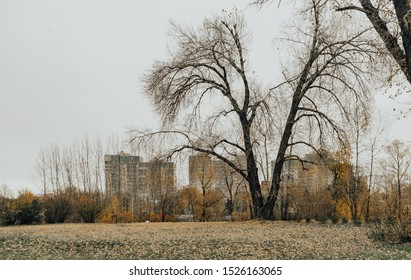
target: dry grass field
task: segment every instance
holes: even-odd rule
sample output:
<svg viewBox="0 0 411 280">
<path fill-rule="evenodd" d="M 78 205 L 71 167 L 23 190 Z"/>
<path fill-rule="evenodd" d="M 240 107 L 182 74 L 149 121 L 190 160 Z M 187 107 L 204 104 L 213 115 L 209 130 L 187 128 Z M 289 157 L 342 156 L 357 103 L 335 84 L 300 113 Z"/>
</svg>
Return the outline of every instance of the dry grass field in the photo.
<svg viewBox="0 0 411 280">
<path fill-rule="evenodd" d="M 46 259 L 50 260 L 61 259 L 125 259 L 129 260 L 138 259 L 299 259 L 411 259 L 411 245 L 389 245 L 376 242 L 369 238 L 369 228 L 364 226 L 360 227 L 345 225 L 302 224 L 291 222 L 220 222 L 218 223 L 162 223 L 118 224 L 67 224 L 0 227 L 0 259 Z"/>
</svg>

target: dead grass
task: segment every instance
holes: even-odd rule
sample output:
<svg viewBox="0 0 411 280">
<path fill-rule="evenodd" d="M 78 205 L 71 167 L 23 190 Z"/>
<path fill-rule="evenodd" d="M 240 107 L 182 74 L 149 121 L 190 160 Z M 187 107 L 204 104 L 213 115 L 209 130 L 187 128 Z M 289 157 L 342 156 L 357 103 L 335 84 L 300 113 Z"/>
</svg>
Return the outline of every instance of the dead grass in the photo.
<svg viewBox="0 0 411 280">
<path fill-rule="evenodd" d="M 128 259 L 241 259 L 411 259 L 411 250 L 406 246 L 387 245 L 376 242 L 369 238 L 369 229 L 365 227 L 358 227 L 347 225 L 336 225 L 304 224 L 289 222 L 221 222 L 217 223 L 163 223 L 117 224 L 70 224 L 0 227 L 0 259 Z"/>
</svg>

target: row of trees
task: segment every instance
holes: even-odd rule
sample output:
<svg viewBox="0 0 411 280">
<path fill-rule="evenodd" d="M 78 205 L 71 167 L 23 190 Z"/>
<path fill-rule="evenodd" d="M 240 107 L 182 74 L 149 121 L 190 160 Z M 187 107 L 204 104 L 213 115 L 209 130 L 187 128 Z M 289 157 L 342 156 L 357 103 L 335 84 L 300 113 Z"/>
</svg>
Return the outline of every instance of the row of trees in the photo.
<svg viewBox="0 0 411 280">
<path fill-rule="evenodd" d="M 37 197 L 28 191 L 20 192 L 17 198 L 12 198 L 7 186 L 2 186 L 0 197 L 0 222 L 6 225 L 15 224 L 81 222 L 104 222 L 108 223 L 154 221 L 202 221 L 225 220 L 247 220 L 253 217 L 252 200 L 245 181 L 224 162 L 225 169 L 210 167 L 208 157 L 204 155 L 204 160 L 198 159 L 194 174 L 199 185 L 180 188 L 166 182 L 168 178 L 159 175 L 158 165 L 152 164 L 153 170 L 149 172 L 147 188 L 144 192 L 145 196 L 133 209 L 129 203 L 126 196 L 110 195 L 97 189 L 84 191 L 81 187 L 69 186 L 58 188 L 52 188 L 52 191 Z M 341 220 L 356 220 L 377 221 L 398 219 L 408 221 L 411 217 L 410 151 L 404 143 L 395 141 L 384 148 L 385 152 L 374 168 L 374 174 L 361 170 L 358 176 L 358 170 L 352 162 L 350 153 L 341 151 L 335 154 L 322 151 L 321 157 L 314 153 L 306 155 L 303 159 L 307 162 L 304 166 L 294 160 L 285 166 L 282 179 L 282 188 L 274 213 L 277 219 L 290 220 L 331 220 L 335 222 Z M 262 194 L 267 196 L 270 184 L 262 182 Z M 166 184 L 174 186 L 165 188 Z"/>
<path fill-rule="evenodd" d="M 139 205 L 136 215 L 132 215 L 131 209 L 125 206 L 123 198 L 116 196 L 109 198 L 104 198 L 101 193 L 92 192 L 84 193 L 72 188 L 64 188 L 54 193 L 43 196 L 36 196 L 30 191 L 21 191 L 17 198 L 7 197 L 0 194 L 0 225 L 53 223 L 76 222 L 92 223 L 96 222 L 111 223 L 124 223 L 149 221 L 153 222 L 180 221 L 207 221 L 227 219 L 226 205 L 221 193 L 216 190 L 208 190 L 204 192 L 194 187 L 186 187 L 181 190 L 176 189 L 172 196 L 167 198 L 167 202 L 163 204 L 159 201 L 148 201 L 143 205 Z M 247 212 L 239 213 L 231 211 L 232 216 L 237 220 L 248 219 Z"/>
<path fill-rule="evenodd" d="M 77 138 L 69 144 L 63 147 L 56 144 L 52 144 L 40 150 L 35 167 L 36 178 L 39 186 L 42 190 L 43 195 L 59 192 L 66 188 L 77 188 L 83 192 L 103 192 L 104 184 L 104 152 L 114 154 L 118 153 L 124 145 L 120 138 L 113 135 L 103 140 L 100 136 L 93 137 L 85 136 Z"/>
<path fill-rule="evenodd" d="M 48 194 L 43 196 L 37 196 L 27 190 L 19 192 L 18 198 L 6 197 L 3 193 L 7 191 L 7 186 L 3 186 L 3 192 L 0 196 L 0 225 L 28 224 L 51 223 L 62 223 L 67 221 L 92 223 L 96 220 L 102 209 L 102 204 L 98 193 L 85 193 L 79 192 L 75 189 L 69 188 L 61 189 L 52 194 Z"/>
<path fill-rule="evenodd" d="M 289 178 L 283 180 L 284 188 L 280 196 L 281 200 L 280 208 L 283 219 L 291 217 L 298 219 L 304 218 L 321 220 L 328 219 L 334 219 L 373 221 L 395 220 L 408 222 L 411 217 L 411 186 L 409 164 L 411 154 L 405 144 L 395 141 L 393 143 L 385 147 L 384 159 L 381 159 L 375 169 L 379 169 L 378 175 L 357 167 L 353 164 L 349 153 L 339 152 L 333 156 L 328 154 L 321 158 L 313 154 L 310 158 L 316 164 L 306 169 L 294 167 L 291 176 L 289 171 L 284 174 Z M 371 185 L 372 180 L 371 176 L 378 178 Z"/>
</svg>

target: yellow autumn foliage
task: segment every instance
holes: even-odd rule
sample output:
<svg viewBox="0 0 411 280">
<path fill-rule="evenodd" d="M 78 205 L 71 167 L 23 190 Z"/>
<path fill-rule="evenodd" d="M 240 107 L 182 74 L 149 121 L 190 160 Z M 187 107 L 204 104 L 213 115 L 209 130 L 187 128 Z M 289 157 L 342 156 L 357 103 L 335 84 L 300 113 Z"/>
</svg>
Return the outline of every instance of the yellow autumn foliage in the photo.
<svg viewBox="0 0 411 280">
<path fill-rule="evenodd" d="M 100 221 L 104 223 L 128 223 L 132 222 L 131 211 L 127 209 L 123 209 L 120 199 L 116 196 L 114 196 L 109 205 L 103 210 L 100 216 Z"/>
<path fill-rule="evenodd" d="M 31 205 L 32 203 L 36 198 L 32 192 L 27 190 L 23 190 L 25 191 L 19 191 L 19 196 L 14 200 L 13 205 L 13 209 L 20 209 L 24 207 L 25 206 Z"/>
</svg>

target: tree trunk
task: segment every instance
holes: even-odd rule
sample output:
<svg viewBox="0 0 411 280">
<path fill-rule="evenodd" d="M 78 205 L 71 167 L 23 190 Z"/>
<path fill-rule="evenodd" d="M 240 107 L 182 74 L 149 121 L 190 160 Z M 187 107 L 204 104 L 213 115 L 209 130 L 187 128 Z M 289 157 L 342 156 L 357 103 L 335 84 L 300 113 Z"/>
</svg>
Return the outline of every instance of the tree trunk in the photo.
<svg viewBox="0 0 411 280">
<path fill-rule="evenodd" d="M 411 85 L 411 27 L 409 24 L 405 24 L 404 17 L 411 10 L 406 0 L 393 0 L 394 5 L 401 30 L 401 35 L 405 53 L 400 47 L 396 37 L 391 34 L 387 26 L 387 24 L 379 15 L 379 10 L 373 6 L 370 0 L 360 0 L 361 5 L 364 9 L 366 15 L 384 43 L 387 49 L 395 60 L 408 81 Z"/>
<path fill-rule="evenodd" d="M 374 154 L 374 147 L 372 144 L 371 149 L 371 155 L 370 170 L 369 181 L 367 194 L 367 198 L 366 215 L 366 222 L 369 222 L 370 210 L 370 201 L 371 191 L 373 180 L 372 182 L 373 176 L 373 172 Z"/>
<path fill-rule="evenodd" d="M 292 131 L 301 98 L 301 90 L 297 89 L 295 93 L 290 111 L 288 116 L 286 125 L 283 133 L 278 151 L 273 172 L 272 182 L 269 194 L 267 199 L 263 207 L 263 211 L 262 215 L 264 219 L 268 219 L 273 220 L 275 217 L 273 212 L 278 196 L 281 184 L 281 177 L 282 171 L 286 157 L 286 153 L 292 133 Z"/>
<path fill-rule="evenodd" d="M 267 199 L 263 207 L 262 214 L 263 218 L 273 220 L 275 217 L 273 212 L 278 196 L 281 185 L 281 176 L 284 164 L 286 157 L 286 152 L 291 136 L 295 118 L 298 110 L 298 105 L 301 99 L 295 95 L 292 106 L 287 121 L 280 144 L 280 146 L 278 150 L 273 172 L 272 182 L 269 194 Z"/>
<path fill-rule="evenodd" d="M 354 221 L 358 220 L 358 206 L 357 199 L 358 198 L 354 197 L 353 206 L 353 211 L 352 218 Z"/>
<path fill-rule="evenodd" d="M 266 219 L 262 214 L 263 203 L 264 203 L 261 191 L 261 186 L 259 181 L 258 170 L 254 154 L 250 134 L 250 129 L 251 125 L 247 119 L 246 114 L 240 114 L 240 119 L 243 131 L 244 145 L 246 153 L 247 175 L 247 179 L 252 199 L 253 211 L 252 215 L 254 219 Z"/>
<path fill-rule="evenodd" d="M 164 223 L 166 219 L 165 220 L 166 216 L 166 209 L 165 205 L 162 206 L 161 215 L 161 222 L 162 222 Z"/>
<path fill-rule="evenodd" d="M 200 222 L 205 222 L 206 212 L 206 207 L 205 196 L 206 194 L 203 186 L 202 197 L 202 212 Z"/>
<path fill-rule="evenodd" d="M 401 200 L 401 183 L 399 183 L 397 187 L 398 189 L 398 220 L 401 221 L 401 207 L 402 209 Z"/>
<path fill-rule="evenodd" d="M 401 30 L 401 34 L 403 47 L 405 52 L 406 62 L 406 68 L 407 72 L 405 74 L 409 82 L 411 83 L 411 9 L 409 0 L 393 0 L 394 5 L 397 17 Z"/>
</svg>

